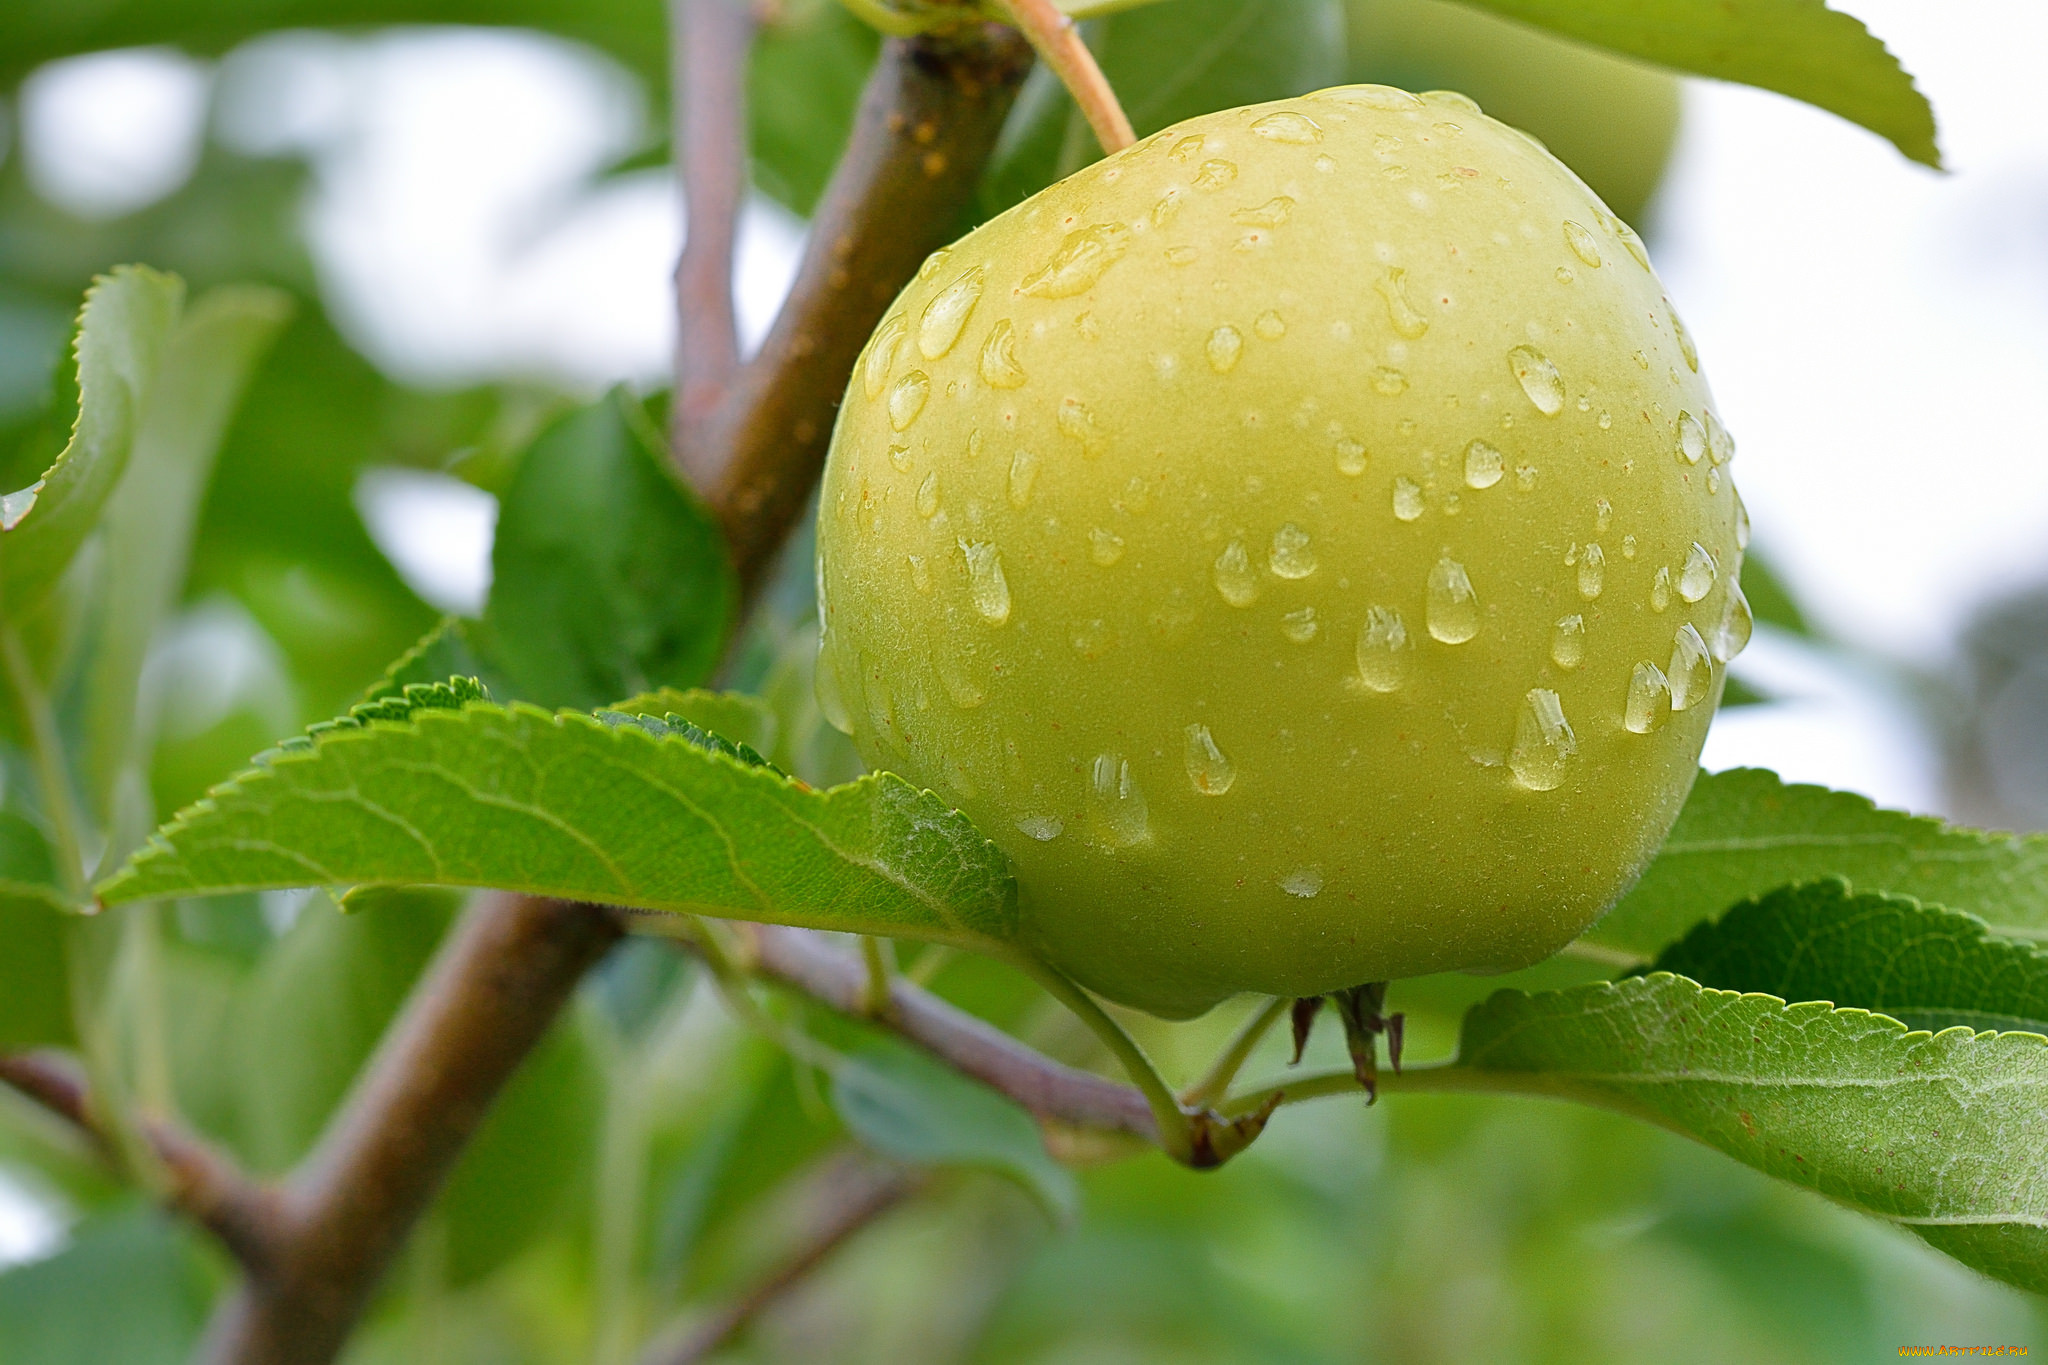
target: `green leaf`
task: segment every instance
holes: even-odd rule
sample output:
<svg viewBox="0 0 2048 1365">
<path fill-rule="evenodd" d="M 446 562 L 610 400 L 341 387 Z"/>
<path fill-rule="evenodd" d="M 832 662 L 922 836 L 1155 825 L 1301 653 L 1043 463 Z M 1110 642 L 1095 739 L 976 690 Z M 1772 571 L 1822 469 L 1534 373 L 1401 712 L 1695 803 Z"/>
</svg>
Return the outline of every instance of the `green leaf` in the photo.
<svg viewBox="0 0 2048 1365">
<path fill-rule="evenodd" d="M 688 687 L 702 680 L 717 662 L 736 609 L 737 591 L 721 535 L 711 515 L 666 469 L 659 439 L 635 401 L 621 391 L 557 421 L 532 445 L 502 500 L 493 551 L 493 580 L 488 606 L 472 636 L 509 680 L 512 698 L 585 710 L 662 686 Z"/>
<path fill-rule="evenodd" d="M 1885 1013 L 1916 1029 L 2022 1030 L 2048 1035 L 2048 951 L 1991 937 L 1981 920 L 1902 897 L 1851 893 L 1844 882 L 1832 880 L 1781 889 L 1737 906 L 1715 922 L 1700 925 L 1660 955 L 1654 966 L 1721 989 L 1763 993 L 1794 1001 L 1818 1000 Z"/>
<path fill-rule="evenodd" d="M 497 1100 L 454 1169 L 436 1205 L 445 1235 L 445 1272 L 452 1287 L 474 1284 L 514 1258 L 561 1220 L 588 1188 L 604 1104 L 603 1080 L 589 1040 L 575 1015 L 562 1019 L 520 1067 Z"/>
<path fill-rule="evenodd" d="M 811 215 L 846 143 L 861 90 L 877 55 L 878 35 L 836 2 L 784 7 L 780 19 L 764 28 L 756 43 L 749 74 L 748 101 L 755 185 L 801 216 Z"/>
<path fill-rule="evenodd" d="M 616 703 L 605 710 L 610 714 L 661 718 L 677 717 L 723 738 L 765 754 L 775 750 L 779 718 L 763 699 L 742 693 L 665 688 Z"/>
<path fill-rule="evenodd" d="M 1814 634 L 1796 601 L 1781 579 L 1765 560 L 1751 550 L 1744 555 L 1740 572 L 1741 586 L 1756 622 L 1771 625 L 1796 635 L 1809 636 Z"/>
<path fill-rule="evenodd" d="M 1877 807 L 1865 797 L 1813 786 L 1785 784 L 1765 769 L 1738 769 L 1700 776 L 1667 841 L 1638 884 L 1583 941 L 1648 958 L 1696 923 L 1746 899 L 1794 882 L 1841 876 L 1858 891 L 1894 893 L 1976 915 L 2000 935 L 2048 939 L 2048 836 L 1989 833 Z"/>
<path fill-rule="evenodd" d="M 1829 110 L 1888 139 L 1910 159 L 1939 168 L 1934 112 L 1895 58 L 1855 17 L 1830 9 L 1820 0 L 1465 0 L 1478 7 L 1623 54 L 1700 75 L 1762 87 Z"/>
<path fill-rule="evenodd" d="M 88 1222 L 70 1245 L 53 1257 L 0 1273 L 0 1359 L 11 1365 L 78 1365 L 82 1362 L 119 1362 L 123 1365 L 183 1365 L 194 1348 L 204 1322 L 212 1286 L 201 1257 L 197 1233 L 180 1227 L 169 1215 L 148 1207 L 132 1207 Z"/>
<path fill-rule="evenodd" d="M 222 437 L 252 373 L 292 311 L 291 297 L 275 289 L 240 285 L 215 290 L 188 307 L 166 344 L 159 372 L 144 401 L 127 470 L 107 504 L 103 521 L 109 545 L 96 645 L 85 679 L 80 750 L 93 799 L 104 820 L 111 812 L 114 785 L 124 770 L 141 763 L 142 755 L 132 752 L 140 677 L 146 652 L 183 587 L 193 532 Z"/>
<path fill-rule="evenodd" d="M 66 952 L 67 915 L 45 898 L 20 896 L 0 888 L 0 1050 L 70 1043 L 73 1039 Z"/>
<path fill-rule="evenodd" d="M 352 899 L 346 915 L 325 895 L 315 896 L 303 907 L 291 931 L 264 959 L 242 997 L 234 1018 L 237 1083 L 244 1157 L 260 1174 L 286 1171 L 313 1146 L 433 954 L 459 906 L 458 897 L 438 890 L 384 888 Z"/>
<path fill-rule="evenodd" d="M 1342 6 L 1335 0 L 1176 0 L 1116 14 L 1088 27 L 1089 43 L 1140 137 L 1200 113 L 1298 94 L 1340 81 L 1345 56 Z M 997 213 L 1102 156 L 1100 146 L 1063 87 L 1042 68 L 1032 73 L 1008 121 L 980 191 L 984 215 Z"/>
<path fill-rule="evenodd" d="M 1907 1228 L 1950 1255 L 1998 1279 L 2038 1292 L 2048 1291 L 2048 1135 L 2040 1118 L 2048 1104 L 2048 1040 L 2030 1033 L 1913 1032 L 1883 1014 L 1707 989 L 1686 978 L 1662 973 L 1537 995 L 1504 991 L 1466 1016 L 1456 1069 L 1474 1086 L 1569 1098 L 1629 1113 L 1694 1138 L 1764 1172 Z"/>
<path fill-rule="evenodd" d="M 80 313 L 75 348 L 78 413 L 69 442 L 41 478 L 26 488 L 0 494 L 0 601 L 14 620 L 23 619 L 50 589 L 99 520 L 100 514 L 127 466 L 144 405 L 176 324 L 183 298 L 182 282 L 140 267 L 122 267 L 95 281 Z"/>
<path fill-rule="evenodd" d="M 270 755 L 168 825 L 100 891 L 107 902 L 315 884 L 362 883 L 484 886 L 634 907 L 935 940 L 988 948 L 1015 935 L 1015 886 L 1000 852 L 938 798 L 885 773 L 823 792 L 672 735 L 660 737 L 635 724 L 608 725 L 588 716 L 472 702 L 459 711 L 423 707 L 403 721 L 376 719 L 331 727 Z"/>
<path fill-rule="evenodd" d="M 955 1166 L 989 1170 L 1016 1181 L 1037 1199 L 1055 1220 L 1070 1225 L 1079 1210 L 1079 1190 L 1072 1173 L 1049 1157 L 1035 1123 L 1023 1110 L 992 1090 L 907 1047 L 878 1042 L 842 1059 L 833 1070 L 833 1103 L 854 1136 L 875 1153 L 918 1166 Z"/>
</svg>

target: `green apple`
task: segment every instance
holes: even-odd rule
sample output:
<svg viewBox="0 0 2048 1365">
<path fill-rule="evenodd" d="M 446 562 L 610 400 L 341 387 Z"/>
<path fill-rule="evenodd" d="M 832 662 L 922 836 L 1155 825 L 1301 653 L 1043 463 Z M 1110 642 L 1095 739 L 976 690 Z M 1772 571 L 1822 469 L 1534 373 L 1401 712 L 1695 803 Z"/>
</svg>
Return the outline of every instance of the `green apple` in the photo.
<svg viewBox="0 0 2048 1365">
<path fill-rule="evenodd" d="M 820 702 L 868 758 L 952 799 L 1008 853 L 1018 876 L 1024 948 L 1102 995 L 1173 1018 L 1240 991 L 1298 996 L 1443 970 L 1510 971 L 1555 953 L 1614 902 L 1666 835 L 1689 787 L 1728 659 L 1749 635 L 1739 576 L 1743 516 L 1725 465 L 1732 452 L 1687 337 L 1633 233 L 1541 146 L 1455 95 L 1357 86 L 1190 119 L 1051 187 L 934 256 L 884 319 L 851 378 L 826 471 L 819 521 Z"/>
</svg>

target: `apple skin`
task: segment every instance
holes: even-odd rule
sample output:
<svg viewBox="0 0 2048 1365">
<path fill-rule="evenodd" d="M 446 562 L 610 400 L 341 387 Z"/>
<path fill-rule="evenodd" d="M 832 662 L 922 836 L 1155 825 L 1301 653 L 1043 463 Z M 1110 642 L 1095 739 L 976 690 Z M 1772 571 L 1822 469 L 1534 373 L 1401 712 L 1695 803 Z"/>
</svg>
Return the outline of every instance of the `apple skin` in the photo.
<svg viewBox="0 0 2048 1365">
<path fill-rule="evenodd" d="M 1723 464 L 1732 452 L 1676 317 L 1631 232 L 1541 146 L 1455 95 L 1359 86 L 1208 115 L 1174 126 L 1045 190 L 933 257 L 885 317 L 849 384 L 825 474 L 819 518 L 820 701 L 865 757 L 951 799 L 1007 853 L 1018 876 L 1023 948 L 1110 1000 L 1186 1018 L 1239 991 L 1297 997 L 1442 970 L 1512 971 L 1556 952 L 1610 907 L 1655 852 L 1684 801 L 1724 675 L 1720 658 L 1688 670 L 1683 710 L 1657 694 L 1686 630 L 1730 656 L 1748 636 L 1738 587 L 1740 506 Z"/>
</svg>

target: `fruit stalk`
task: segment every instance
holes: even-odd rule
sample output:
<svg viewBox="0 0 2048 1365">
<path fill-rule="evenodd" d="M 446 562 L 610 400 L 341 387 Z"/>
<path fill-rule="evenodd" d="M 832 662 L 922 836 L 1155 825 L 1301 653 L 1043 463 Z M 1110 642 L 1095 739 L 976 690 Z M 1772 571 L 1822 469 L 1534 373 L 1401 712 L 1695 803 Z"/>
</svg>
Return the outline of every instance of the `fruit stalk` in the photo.
<svg viewBox="0 0 2048 1365">
<path fill-rule="evenodd" d="M 1003 6 L 1049 68 L 1069 91 L 1107 155 L 1132 145 L 1136 141 L 1134 130 L 1095 58 L 1081 38 L 1076 23 L 1051 0 L 1002 0 Z"/>
</svg>

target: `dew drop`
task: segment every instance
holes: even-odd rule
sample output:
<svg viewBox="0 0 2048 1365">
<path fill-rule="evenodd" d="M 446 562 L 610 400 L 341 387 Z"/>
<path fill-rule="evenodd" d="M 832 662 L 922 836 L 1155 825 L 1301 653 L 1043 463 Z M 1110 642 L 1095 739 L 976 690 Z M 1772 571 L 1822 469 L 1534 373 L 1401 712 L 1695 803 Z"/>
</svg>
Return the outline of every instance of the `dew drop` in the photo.
<svg viewBox="0 0 2048 1365">
<path fill-rule="evenodd" d="M 1597 532 L 1604 532 L 1608 530 L 1612 521 L 1612 504 L 1607 498 L 1598 498 L 1595 502 L 1595 528 Z"/>
<path fill-rule="evenodd" d="M 1667 298 L 1665 302 L 1676 339 L 1683 357 L 1691 371 L 1697 374 L 1699 367 L 1698 354 L 1693 340 Z"/>
<path fill-rule="evenodd" d="M 1531 491 L 1535 484 L 1538 471 L 1533 465 L 1522 463 L 1515 467 L 1517 486 L 1522 491 Z"/>
<path fill-rule="evenodd" d="M 1424 511 L 1424 501 L 1422 489 L 1414 482 L 1404 476 L 1396 478 L 1393 488 L 1393 511 L 1398 520 L 1410 523 L 1420 518 Z"/>
<path fill-rule="evenodd" d="M 1577 586 L 1581 597 L 1587 600 L 1597 599 L 1603 591 L 1605 558 L 1603 548 L 1595 542 L 1585 546 L 1577 564 Z"/>
<path fill-rule="evenodd" d="M 1242 540 L 1231 540 L 1213 564 L 1213 579 L 1218 592 L 1229 605 L 1241 608 L 1249 606 L 1258 597 L 1259 587 L 1250 565 L 1248 554 Z"/>
<path fill-rule="evenodd" d="M 1122 538 L 1105 528 L 1098 527 L 1090 530 L 1089 537 L 1091 559 L 1099 566 L 1108 567 L 1115 565 L 1124 556 L 1125 544 Z"/>
<path fill-rule="evenodd" d="M 1021 510 L 1030 502 L 1040 466 L 1039 458 L 1027 450 L 1018 450 L 1011 461 L 1008 478 L 1008 499 L 1012 507 Z"/>
<path fill-rule="evenodd" d="M 1732 460 L 1735 452 L 1735 444 L 1732 436 L 1714 413 L 1709 409 L 1705 415 L 1708 453 L 1714 465 L 1723 465 Z"/>
<path fill-rule="evenodd" d="M 1240 357 L 1243 346 L 1242 336 L 1235 327 L 1226 324 L 1216 328 L 1208 339 L 1205 349 L 1209 365 L 1218 374 L 1227 373 L 1234 369 Z"/>
<path fill-rule="evenodd" d="M 1011 612 L 1011 595 L 1002 567 L 999 547 L 992 542 L 970 542 L 962 540 L 959 544 L 968 565 L 970 593 L 975 609 L 989 624 L 1000 626 L 1008 620 Z"/>
<path fill-rule="evenodd" d="M 1287 331 L 1285 321 L 1277 311 L 1267 310 L 1259 315 L 1254 324 L 1254 331 L 1261 338 L 1269 341 L 1281 339 Z"/>
<path fill-rule="evenodd" d="M 1234 783 L 1236 773 L 1234 766 L 1217 745 L 1207 726 L 1198 723 L 1189 725 L 1185 729 L 1184 763 L 1191 783 L 1197 793 L 1209 796 L 1223 796 Z"/>
<path fill-rule="evenodd" d="M 1313 606 L 1306 606 L 1298 610 L 1284 614 L 1281 620 L 1281 630 L 1284 637 L 1292 643 L 1303 644 L 1311 642 L 1319 632 L 1320 626 Z"/>
<path fill-rule="evenodd" d="M 1706 643 L 1694 626 L 1689 622 L 1681 626 L 1675 637 L 1673 651 L 1667 671 L 1671 686 L 1673 711 L 1682 711 L 1705 701 L 1712 688 L 1712 659 Z"/>
<path fill-rule="evenodd" d="M 1057 299 L 1077 296 L 1090 288 L 1127 252 L 1131 231 L 1123 225 L 1111 223 L 1095 225 L 1069 233 L 1048 263 L 1021 283 L 1021 292 L 1032 296 Z"/>
<path fill-rule="evenodd" d="M 1550 791 L 1563 784 L 1568 760 L 1577 752 L 1577 739 L 1563 712 L 1558 694 L 1548 689 L 1536 688 L 1527 693 L 1517 721 L 1515 740 L 1508 759 L 1508 765 L 1516 781 L 1525 788 L 1534 791 Z"/>
<path fill-rule="evenodd" d="M 983 292 L 984 268 L 977 266 L 967 272 L 932 299 L 921 315 L 918 338 L 919 351 L 926 360 L 937 360 L 951 351 L 968 322 Z"/>
<path fill-rule="evenodd" d="M 1749 643 L 1753 633 L 1754 623 L 1751 609 L 1738 581 L 1730 581 L 1722 616 L 1715 629 L 1712 644 L 1713 657 L 1724 664 L 1739 656 Z"/>
<path fill-rule="evenodd" d="M 1465 567 L 1445 556 L 1430 571 L 1427 588 L 1425 617 L 1428 630 L 1433 638 L 1445 644 L 1459 644 L 1470 640 L 1478 633 L 1480 618 L 1479 603 Z"/>
<path fill-rule="evenodd" d="M 1318 867 L 1306 866 L 1292 871 L 1278 881 L 1278 885 L 1286 894 L 1305 899 L 1312 898 L 1318 895 L 1325 885 L 1324 875 Z"/>
<path fill-rule="evenodd" d="M 926 476 L 917 489 L 915 500 L 916 509 L 921 516 L 929 518 L 936 514 L 940 505 L 939 483 L 936 471 L 930 471 Z"/>
<path fill-rule="evenodd" d="M 849 736 L 853 734 L 853 719 L 845 698 L 834 657 L 836 652 L 828 649 L 821 637 L 821 646 L 814 677 L 814 692 L 822 715 L 833 728 Z"/>
<path fill-rule="evenodd" d="M 862 367 L 864 393 L 872 401 L 881 395 L 907 329 L 905 318 L 899 313 L 884 321 L 875 334 Z"/>
<path fill-rule="evenodd" d="M 1568 670 L 1576 669 L 1583 661 L 1585 649 L 1585 625 L 1583 615 L 1573 614 L 1559 619 L 1554 626 L 1550 650 L 1552 660 L 1558 667 Z"/>
<path fill-rule="evenodd" d="M 928 376 L 921 371 L 912 371 L 903 377 L 890 392 L 887 402 L 887 408 L 892 428 L 898 432 L 905 430 L 922 411 L 929 397 L 930 383 Z"/>
<path fill-rule="evenodd" d="M 1705 481 L 1707 490 L 1710 495 L 1718 494 L 1723 478 L 1721 467 L 1710 465 L 1707 470 Z"/>
<path fill-rule="evenodd" d="M 912 466 L 909 448 L 905 446 L 890 446 L 887 453 L 890 464 L 900 473 L 910 473 Z"/>
<path fill-rule="evenodd" d="M 1356 659 L 1361 680 L 1368 689 L 1380 693 L 1390 693 L 1400 688 L 1406 681 L 1411 668 L 1413 647 L 1401 616 L 1394 609 L 1376 606 L 1369 608 L 1359 632 L 1356 648 Z"/>
<path fill-rule="evenodd" d="M 1176 161 L 1185 163 L 1201 153 L 1205 145 L 1205 139 L 1200 135 L 1192 135 L 1177 140 L 1168 154 Z"/>
<path fill-rule="evenodd" d="M 1090 777 L 1091 810 L 1097 840 L 1110 847 L 1126 847 L 1145 841 L 1149 836 L 1149 814 L 1146 802 L 1132 775 L 1129 763 L 1116 753 L 1103 753 L 1093 760 Z"/>
<path fill-rule="evenodd" d="M 941 662 L 939 673 L 941 684 L 954 704 L 962 710 L 971 710 L 980 707 L 986 700 L 986 692 L 956 660 L 948 658 Z"/>
<path fill-rule="evenodd" d="M 1312 575 L 1317 567 L 1317 559 L 1308 533 L 1293 523 L 1285 523 L 1274 533 L 1269 563 L 1270 570 L 1278 577 L 1289 580 L 1299 580 Z"/>
<path fill-rule="evenodd" d="M 1613 219 L 1610 225 L 1623 242 L 1625 247 L 1644 269 L 1652 269 L 1651 264 L 1646 248 L 1638 234 L 1627 224 L 1618 219 Z"/>
<path fill-rule="evenodd" d="M 1632 733 L 1647 734 L 1660 727 L 1671 714 L 1672 690 L 1665 674 L 1655 663 L 1641 662 L 1634 666 L 1626 699 L 1623 721 L 1625 729 Z"/>
<path fill-rule="evenodd" d="M 1324 99 L 1336 103 L 1353 104 L 1385 112 L 1404 112 L 1422 108 L 1422 101 L 1410 92 L 1385 85 L 1367 84 L 1334 88 L 1320 93 L 1312 98 Z"/>
<path fill-rule="evenodd" d="M 1362 474 L 1367 467 L 1368 455 L 1366 448 L 1362 443 L 1347 438 L 1336 441 L 1336 464 L 1340 473 L 1354 477 Z"/>
<path fill-rule="evenodd" d="M 1234 222 L 1249 226 L 1278 227 L 1285 224 L 1291 216 L 1296 200 L 1282 194 L 1258 206 L 1233 211 L 1230 216 Z"/>
<path fill-rule="evenodd" d="M 1718 567 L 1711 553 L 1695 541 L 1690 548 L 1677 582 L 1678 594 L 1688 603 L 1699 602 L 1711 590 L 1718 576 Z"/>
<path fill-rule="evenodd" d="M 1459 92 L 1450 90 L 1434 90 L 1421 93 L 1421 101 L 1438 107 L 1452 109 L 1465 114 L 1477 115 L 1482 113 L 1480 106 L 1469 97 Z"/>
<path fill-rule="evenodd" d="M 1746 508 L 1738 493 L 1734 497 L 1734 535 L 1738 551 L 1746 551 L 1751 538 L 1751 524 Z"/>
<path fill-rule="evenodd" d="M 1584 226 L 1566 219 L 1563 223 L 1563 237 L 1569 249 L 1588 267 L 1598 268 L 1603 264 L 1595 238 Z"/>
<path fill-rule="evenodd" d="M 1418 339 L 1428 331 L 1429 321 L 1412 307 L 1405 294 L 1406 270 L 1391 266 L 1375 284 L 1385 303 L 1391 324 L 1399 335 L 1408 339 Z"/>
<path fill-rule="evenodd" d="M 1089 408 L 1078 399 L 1070 397 L 1063 399 L 1057 412 L 1056 425 L 1061 433 L 1080 444 L 1084 455 L 1091 457 L 1099 454 L 1101 449 L 1101 437 Z"/>
<path fill-rule="evenodd" d="M 1375 391 L 1385 396 L 1397 396 L 1406 391 L 1409 385 L 1406 375 L 1397 369 L 1381 366 L 1374 369 L 1372 377 L 1372 385 Z"/>
<path fill-rule="evenodd" d="M 1706 432 L 1701 424 L 1690 412 L 1681 411 L 1677 424 L 1677 457 L 1688 465 L 1697 465 L 1707 452 L 1708 446 Z"/>
<path fill-rule="evenodd" d="M 1020 832 L 1037 841 L 1048 842 L 1059 837 L 1065 827 L 1059 818 L 1052 816 L 1026 816 L 1018 819 L 1015 823 Z"/>
<path fill-rule="evenodd" d="M 1154 205 L 1150 215 L 1154 226 L 1163 227 L 1177 217 L 1185 201 L 1185 193 L 1178 185 L 1168 189 Z"/>
<path fill-rule="evenodd" d="M 1199 254 L 1194 247 L 1182 245 L 1168 248 L 1165 253 L 1168 263 L 1177 266 L 1185 266 L 1195 261 Z"/>
<path fill-rule="evenodd" d="M 1294 145 L 1310 145 L 1321 141 L 1323 135 L 1320 126 L 1306 116 L 1298 113 L 1282 111 L 1267 115 L 1252 123 L 1251 132 L 1270 141 Z"/>
<path fill-rule="evenodd" d="M 1229 185 L 1237 178 L 1238 170 L 1234 163 L 1221 159 L 1211 159 L 1203 163 L 1199 168 L 1193 182 L 1198 189 L 1213 190 Z"/>
<path fill-rule="evenodd" d="M 924 555 L 910 554 L 906 556 L 913 585 L 920 593 L 928 593 L 932 585 L 927 559 Z"/>
<path fill-rule="evenodd" d="M 1668 567 L 1659 566 L 1653 579 L 1650 595 L 1650 604 L 1653 610 L 1661 613 L 1669 607 L 1671 598 L 1671 575 Z"/>
<path fill-rule="evenodd" d="M 984 382 L 997 389 L 1015 389 L 1023 386 L 1028 378 L 1016 359 L 1014 331 L 1012 321 L 1006 318 L 995 323 L 982 348 L 979 363 L 979 373 Z"/>
<path fill-rule="evenodd" d="M 1625 534 L 1621 543 L 1623 560 L 1632 560 L 1637 556 L 1638 545 L 1636 537 L 1632 534 Z"/>
<path fill-rule="evenodd" d="M 1556 416 L 1564 406 L 1564 388 L 1556 368 L 1549 359 L 1533 346 L 1519 345 L 1508 352 L 1508 362 L 1512 372 L 1532 404 L 1546 416 Z"/>
<path fill-rule="evenodd" d="M 1465 453 L 1464 476 L 1466 484 L 1473 489 L 1483 489 L 1491 487 L 1500 481 L 1504 472 L 1504 458 L 1501 451 L 1481 440 L 1474 439 L 1468 446 Z"/>
</svg>

